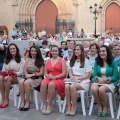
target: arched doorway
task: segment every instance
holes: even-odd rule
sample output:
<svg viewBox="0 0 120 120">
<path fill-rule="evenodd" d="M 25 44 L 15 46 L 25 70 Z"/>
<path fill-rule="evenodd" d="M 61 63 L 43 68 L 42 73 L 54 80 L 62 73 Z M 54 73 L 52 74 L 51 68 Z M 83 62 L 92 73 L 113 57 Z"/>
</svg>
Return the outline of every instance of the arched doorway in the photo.
<svg viewBox="0 0 120 120">
<path fill-rule="evenodd" d="M 55 26 L 56 22 L 56 18 L 58 15 L 58 10 L 54 3 L 50 0 L 45 0 L 43 1 L 38 5 L 36 10 L 35 17 L 36 31 L 37 33 L 43 29 L 48 33 L 46 34 L 52 33 L 50 34 L 55 34 L 55 28 L 56 28 Z"/>
<path fill-rule="evenodd" d="M 106 14 L 105 19 L 105 28 L 106 30 L 110 28 L 114 29 L 113 30 L 113 33 L 119 33 L 120 31 L 120 6 L 118 4 L 114 3 L 113 3 L 109 5 L 106 10 L 106 12 L 105 16 Z"/>
</svg>

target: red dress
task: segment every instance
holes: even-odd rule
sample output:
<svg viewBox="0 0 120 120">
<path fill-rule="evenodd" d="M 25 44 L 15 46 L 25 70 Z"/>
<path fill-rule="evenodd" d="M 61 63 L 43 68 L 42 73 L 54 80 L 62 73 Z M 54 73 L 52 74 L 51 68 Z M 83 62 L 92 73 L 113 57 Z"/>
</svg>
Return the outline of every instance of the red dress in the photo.
<svg viewBox="0 0 120 120">
<path fill-rule="evenodd" d="M 58 94 L 62 97 L 60 98 L 64 98 L 65 94 L 64 90 L 65 88 L 65 83 L 64 82 L 65 76 L 61 78 L 56 80 L 51 80 L 47 78 L 43 79 L 42 82 L 42 83 L 49 84 L 51 82 L 53 82 L 56 86 L 56 87 Z M 48 67 L 46 68 L 48 73 L 48 74 L 52 74 L 54 76 L 58 75 L 62 73 L 62 58 L 59 58 L 59 59 L 54 66 L 52 66 L 51 61 L 51 59 L 48 60 L 46 64 L 48 64 L 46 66 Z"/>
</svg>

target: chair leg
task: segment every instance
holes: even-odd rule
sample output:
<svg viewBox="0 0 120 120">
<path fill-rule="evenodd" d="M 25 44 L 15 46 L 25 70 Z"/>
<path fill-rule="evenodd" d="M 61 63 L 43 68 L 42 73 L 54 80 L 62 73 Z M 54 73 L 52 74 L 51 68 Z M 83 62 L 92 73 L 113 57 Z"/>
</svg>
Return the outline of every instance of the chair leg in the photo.
<svg viewBox="0 0 120 120">
<path fill-rule="evenodd" d="M 17 90 L 17 85 L 13 85 L 13 89 L 14 97 L 14 106 L 17 106 L 17 92 L 16 94 Z"/>
<path fill-rule="evenodd" d="M 81 97 L 81 101 L 82 107 L 83 115 L 86 115 L 85 105 L 85 101 L 84 96 L 85 92 L 81 90 L 80 93 Z"/>
<path fill-rule="evenodd" d="M 117 110 L 116 105 L 115 96 L 115 92 L 113 95 L 112 93 L 112 98 L 114 111 L 116 111 Z"/>
<path fill-rule="evenodd" d="M 63 106 L 62 113 L 64 113 L 66 105 L 66 96 L 64 99 Z"/>
<path fill-rule="evenodd" d="M 119 106 L 117 115 L 117 119 L 119 119 L 120 117 L 120 103 L 119 101 Z"/>
<path fill-rule="evenodd" d="M 112 93 L 107 93 L 109 100 L 110 109 L 111 113 L 111 117 L 114 118 L 114 113 L 113 106 L 112 97 Z"/>
<path fill-rule="evenodd" d="M 35 90 L 34 89 L 34 94 L 35 102 L 36 110 L 39 110 L 39 106 L 38 99 L 37 91 Z"/>
<path fill-rule="evenodd" d="M 21 102 L 21 96 L 19 96 L 18 107 L 19 109 Z"/>
<path fill-rule="evenodd" d="M 57 95 L 59 108 L 59 112 L 63 111 L 61 109 L 61 97 L 58 95 Z"/>
<path fill-rule="evenodd" d="M 90 106 L 89 115 L 91 115 L 93 107 L 94 102 L 94 98 L 92 94 L 91 102 Z"/>
</svg>

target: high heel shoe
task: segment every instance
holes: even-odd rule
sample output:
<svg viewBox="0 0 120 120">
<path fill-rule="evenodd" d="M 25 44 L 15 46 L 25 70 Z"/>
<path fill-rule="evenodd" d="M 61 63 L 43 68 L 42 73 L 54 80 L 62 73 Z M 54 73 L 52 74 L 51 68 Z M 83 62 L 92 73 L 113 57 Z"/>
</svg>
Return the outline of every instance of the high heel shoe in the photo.
<svg viewBox="0 0 120 120">
<path fill-rule="evenodd" d="M 47 106 L 47 109 L 45 114 L 48 115 L 52 113 L 52 106 Z"/>
<path fill-rule="evenodd" d="M 104 117 L 108 115 L 108 113 L 106 112 L 102 112 L 102 117 Z"/>
<path fill-rule="evenodd" d="M 30 102 L 29 105 L 26 109 L 24 106 L 23 111 L 28 111 L 30 107 Z"/>
<path fill-rule="evenodd" d="M 9 106 L 9 99 L 5 99 L 4 102 L 7 101 L 8 103 L 3 104 L 5 103 L 3 103 L 1 107 L 2 108 L 7 108 Z"/>
<path fill-rule="evenodd" d="M 20 105 L 19 110 L 22 111 L 23 111 L 24 107 L 24 104 L 22 108 Z"/>
<path fill-rule="evenodd" d="M 98 117 L 101 117 L 102 116 L 102 112 L 98 112 Z"/>
<path fill-rule="evenodd" d="M 42 114 L 45 115 L 46 113 L 46 105 L 44 105 L 42 109 Z"/>
<path fill-rule="evenodd" d="M 1 109 L 4 102 L 4 99 L 2 99 L 0 105 L 0 107 Z"/>
<path fill-rule="evenodd" d="M 70 110 L 70 116 L 74 116 L 76 112 L 76 107 L 75 110 L 71 112 Z"/>
</svg>

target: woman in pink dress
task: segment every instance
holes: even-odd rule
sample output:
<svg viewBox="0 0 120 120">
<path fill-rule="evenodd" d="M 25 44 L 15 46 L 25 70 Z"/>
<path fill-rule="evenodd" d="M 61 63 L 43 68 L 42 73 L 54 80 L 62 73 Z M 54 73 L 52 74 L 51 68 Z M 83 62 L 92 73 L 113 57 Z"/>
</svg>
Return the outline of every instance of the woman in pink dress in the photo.
<svg viewBox="0 0 120 120">
<path fill-rule="evenodd" d="M 41 95 L 43 103 L 42 114 L 50 114 L 52 110 L 52 103 L 55 96 L 55 95 L 56 89 L 58 93 L 61 97 L 63 99 L 65 95 L 64 92 L 65 85 L 64 83 L 64 79 L 66 76 L 66 67 L 65 60 L 59 57 L 58 56 L 58 47 L 56 46 L 52 46 L 51 51 L 51 53 L 52 57 L 46 61 L 45 68 L 45 76 L 46 78 L 42 81 L 41 86 Z M 47 94 L 48 96 L 48 106 L 46 102 L 47 98 Z"/>
</svg>

